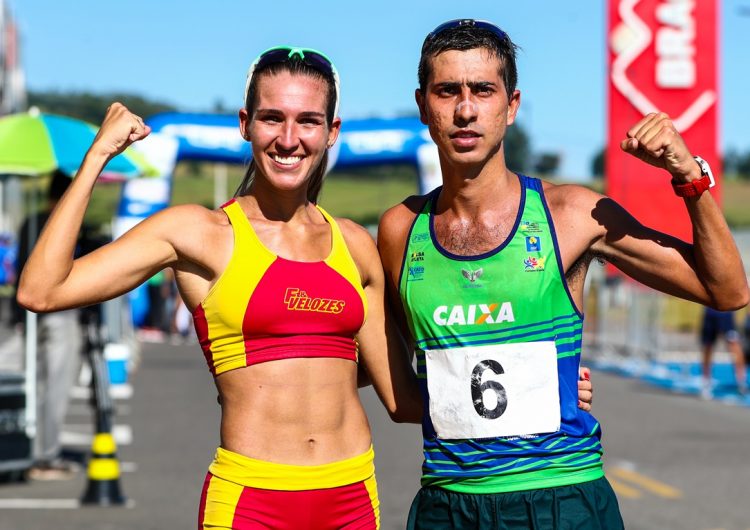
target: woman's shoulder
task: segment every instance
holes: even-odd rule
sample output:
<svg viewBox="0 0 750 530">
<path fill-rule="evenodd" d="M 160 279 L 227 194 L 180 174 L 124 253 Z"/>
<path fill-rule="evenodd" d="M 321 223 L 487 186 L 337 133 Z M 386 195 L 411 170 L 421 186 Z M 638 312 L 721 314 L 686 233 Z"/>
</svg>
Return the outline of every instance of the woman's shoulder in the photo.
<svg viewBox="0 0 750 530">
<path fill-rule="evenodd" d="M 365 227 L 348 218 L 334 218 L 339 226 L 348 250 L 359 270 L 363 280 L 363 284 L 369 283 L 369 279 L 375 273 L 381 270 L 380 260 L 374 238 L 370 231 Z"/>
<path fill-rule="evenodd" d="M 182 204 L 168 207 L 157 214 L 154 217 L 160 221 L 185 226 L 204 226 L 207 228 L 215 226 L 217 227 L 229 225 L 229 221 L 226 215 L 221 208 L 211 209 L 199 204 Z"/>
<path fill-rule="evenodd" d="M 374 241 L 372 233 L 367 228 L 348 218 L 340 217 L 333 217 L 339 227 L 342 234 L 351 251 L 353 246 L 356 248 L 362 246 L 367 247 L 372 246 L 374 249 Z"/>
<path fill-rule="evenodd" d="M 186 252 L 191 255 L 196 253 L 196 247 L 211 247 L 215 244 L 222 244 L 230 239 L 230 223 L 225 213 L 220 209 L 213 210 L 198 204 L 183 204 L 169 207 L 151 216 L 143 222 L 141 230 L 159 233 L 160 237 L 171 242 L 179 253 Z"/>
</svg>

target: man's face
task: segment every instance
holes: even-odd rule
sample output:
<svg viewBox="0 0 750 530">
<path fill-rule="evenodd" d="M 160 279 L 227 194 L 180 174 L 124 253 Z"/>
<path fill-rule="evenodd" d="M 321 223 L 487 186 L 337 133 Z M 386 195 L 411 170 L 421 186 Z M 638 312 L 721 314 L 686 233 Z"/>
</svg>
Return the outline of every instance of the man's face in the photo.
<svg viewBox="0 0 750 530">
<path fill-rule="evenodd" d="M 422 122 L 429 126 L 431 136 L 436 143 L 442 156 L 457 165 L 471 165 L 485 163 L 501 149 L 507 127 L 514 122 L 520 102 L 520 93 L 517 89 L 509 99 L 500 71 L 500 59 L 482 47 L 464 51 L 452 50 L 446 51 L 432 58 L 432 71 L 424 93 L 417 90 L 416 97 Z"/>
</svg>

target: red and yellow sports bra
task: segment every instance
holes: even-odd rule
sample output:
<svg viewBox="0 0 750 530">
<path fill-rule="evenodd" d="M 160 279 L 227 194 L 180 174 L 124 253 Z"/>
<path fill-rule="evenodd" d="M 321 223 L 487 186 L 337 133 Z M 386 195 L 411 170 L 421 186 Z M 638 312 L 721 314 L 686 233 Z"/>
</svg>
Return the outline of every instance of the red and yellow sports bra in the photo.
<svg viewBox="0 0 750 530">
<path fill-rule="evenodd" d="M 357 361 L 357 343 L 354 337 L 364 322 L 367 308 L 359 273 L 337 224 L 327 212 L 317 207 L 331 227 L 332 249 L 326 260 L 315 262 L 290 261 L 274 254 L 262 244 L 239 204 L 233 199 L 222 207 L 229 219 L 234 233 L 234 248 L 230 262 L 204 299 L 193 311 L 195 328 L 210 370 L 215 375 L 246 366 L 280 359 L 306 357 L 332 357 Z"/>
</svg>

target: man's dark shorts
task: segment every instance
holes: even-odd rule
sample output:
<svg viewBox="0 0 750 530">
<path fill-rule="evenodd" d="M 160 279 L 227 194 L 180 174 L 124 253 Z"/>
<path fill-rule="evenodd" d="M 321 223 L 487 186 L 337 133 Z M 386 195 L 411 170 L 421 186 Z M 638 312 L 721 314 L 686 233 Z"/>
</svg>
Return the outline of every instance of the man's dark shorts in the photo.
<svg viewBox="0 0 750 530">
<path fill-rule="evenodd" d="M 717 311 L 707 307 L 703 320 L 701 331 L 701 344 L 706 345 L 710 345 L 714 344 L 719 336 L 723 336 L 725 340 L 731 342 L 738 341 L 740 337 L 735 327 L 734 316 L 734 311 Z"/>
<path fill-rule="evenodd" d="M 527 530 L 532 528 L 536 530 L 620 530 L 624 528 L 616 496 L 605 477 L 596 480 L 575 485 L 517 492 L 493 494 L 469 494 L 453 492 L 438 488 L 422 488 L 412 502 L 406 530 L 440 530 L 444 529 L 463 530 Z"/>
</svg>

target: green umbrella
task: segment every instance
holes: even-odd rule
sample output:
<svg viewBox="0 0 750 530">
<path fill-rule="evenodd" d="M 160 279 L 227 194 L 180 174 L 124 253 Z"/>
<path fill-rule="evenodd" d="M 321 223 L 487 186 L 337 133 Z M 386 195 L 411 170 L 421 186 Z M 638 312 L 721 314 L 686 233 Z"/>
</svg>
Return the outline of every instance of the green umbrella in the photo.
<svg viewBox="0 0 750 530">
<path fill-rule="evenodd" d="M 75 175 L 98 130 L 96 126 L 84 121 L 64 116 L 38 112 L 20 113 L 0 118 L 0 174 L 25 175 L 34 175 L 47 174 L 58 168 L 69 175 Z M 102 173 L 102 178 L 119 180 L 138 176 L 155 174 L 156 170 L 149 164 L 142 155 L 128 148 L 126 151 L 112 159 L 105 167 Z"/>
</svg>

